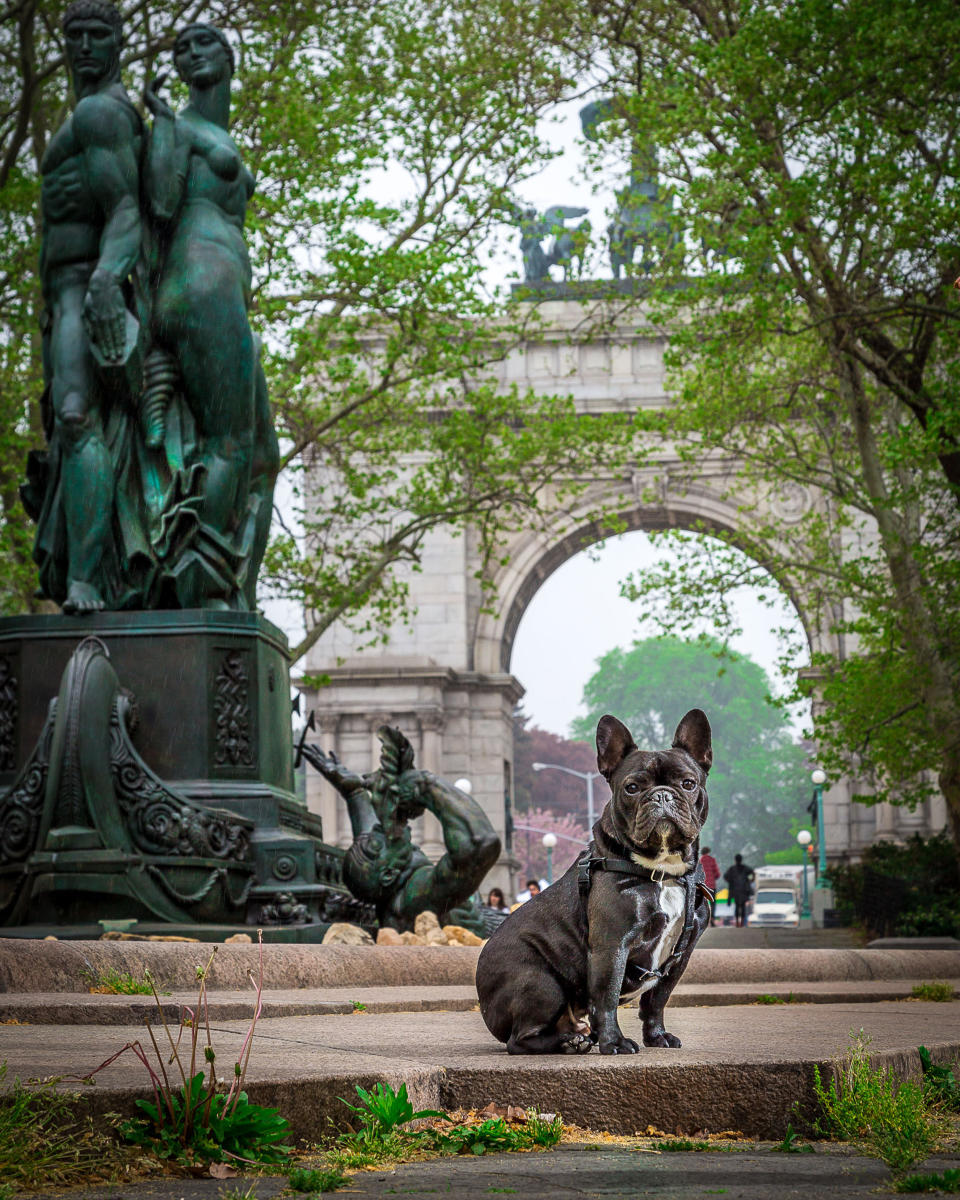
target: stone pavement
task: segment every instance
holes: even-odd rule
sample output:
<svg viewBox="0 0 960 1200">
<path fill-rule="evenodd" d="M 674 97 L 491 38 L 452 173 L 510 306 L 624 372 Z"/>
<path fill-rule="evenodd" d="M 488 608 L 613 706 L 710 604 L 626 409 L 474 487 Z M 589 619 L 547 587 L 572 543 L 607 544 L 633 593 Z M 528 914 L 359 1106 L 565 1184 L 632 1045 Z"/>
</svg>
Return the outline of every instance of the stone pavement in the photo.
<svg viewBox="0 0 960 1200">
<path fill-rule="evenodd" d="M 652 1124 L 671 1132 L 740 1130 L 749 1137 L 781 1138 L 796 1101 L 803 1109 L 811 1104 L 814 1064 L 827 1071 L 832 1057 L 846 1046 L 851 1032 L 863 1028 L 871 1038 L 874 1059 L 903 1074 L 918 1072 L 917 1046 L 924 1043 L 938 1060 L 960 1054 L 960 1003 L 860 1002 L 842 1004 L 721 1006 L 668 1009 L 668 1027 L 684 1041 L 681 1049 L 646 1049 L 632 1056 L 512 1057 L 487 1033 L 478 1012 L 435 1011 L 338 1014 L 266 1018 L 259 1021 L 247 1080 L 251 1100 L 280 1108 L 298 1138 L 317 1140 L 348 1116 L 341 1099 L 353 1097 L 356 1083 L 368 1088 L 381 1079 L 396 1087 L 406 1082 L 415 1108 L 483 1108 L 489 1101 L 560 1112 L 568 1123 L 629 1135 Z M 8 1080 L 51 1075 L 86 1076 L 128 1041 L 145 1038 L 143 1025 L 46 1025 L 0 1026 L 0 1058 L 8 1061 Z M 129 1052 L 96 1076 L 96 1085 L 82 1089 L 93 1112 L 130 1111 L 135 1097 L 150 1095 L 144 1067 Z M 245 1020 L 212 1021 L 213 1043 L 226 1076 L 239 1053 L 249 1023 Z M 638 1016 L 629 1010 L 622 1013 L 623 1029 L 636 1030 Z"/>
<path fill-rule="evenodd" d="M 873 1059 L 903 1075 L 919 1073 L 918 1045 L 925 1044 L 940 1062 L 960 1055 L 960 1002 L 925 1003 L 907 999 L 914 981 L 960 980 L 960 952 L 943 950 L 779 949 L 698 949 L 668 1009 L 668 1027 L 684 1041 L 681 1049 L 644 1049 L 636 1056 L 510 1057 L 483 1027 L 472 984 L 477 952 L 464 949 L 270 946 L 264 956 L 264 1014 L 258 1024 L 248 1078 L 251 1100 L 280 1108 L 298 1139 L 317 1141 L 350 1117 L 342 1101 L 380 1080 L 407 1087 L 415 1108 L 481 1108 L 491 1101 L 561 1113 L 568 1124 L 630 1136 L 652 1124 L 671 1133 L 740 1130 L 747 1138 L 779 1139 L 799 1108 L 811 1111 L 814 1065 L 825 1071 L 858 1029 L 871 1036 Z M 552 1152 L 416 1165 L 356 1177 L 345 1195 L 486 1195 L 513 1190 L 526 1197 L 726 1194 L 751 1198 L 811 1189 L 824 1196 L 864 1196 L 888 1177 L 884 1167 L 868 1160 L 731 1151 L 675 1156 L 604 1146 L 598 1151 L 564 1146 Z M 146 1038 L 142 1020 L 148 1015 L 162 1039 L 149 996 L 90 995 L 84 972 L 109 968 L 140 973 L 147 966 L 171 994 L 161 998 L 166 1020 L 177 1022 L 182 1004 L 195 1004 L 195 987 L 186 987 L 209 946 L 135 942 L 13 943 L 0 939 L 0 1060 L 8 1061 L 7 1088 L 15 1077 L 86 1076 L 127 1042 Z M 248 974 L 259 965 L 256 946 L 222 946 L 211 980 L 210 1019 L 218 1061 L 229 1075 L 247 1030 L 254 998 Z M 62 1085 L 81 1089 L 92 1112 L 131 1111 L 135 1098 L 150 1095 L 144 1068 L 129 1051 L 84 1087 L 68 1080 Z M 143 1200 L 220 1196 L 224 1185 L 214 1180 L 139 1182 L 129 1194 Z M 275 1196 L 284 1181 L 261 1179 L 254 1195 Z M 627 1034 L 636 1030 L 637 1014 L 624 1009 L 620 1019 Z M 792 1003 L 757 1003 L 757 997 L 773 995 Z"/>
<path fill-rule="evenodd" d="M 698 1200 L 711 1195 L 724 1195 L 729 1200 L 812 1200 L 859 1200 L 889 1192 L 891 1174 L 882 1162 L 819 1142 L 816 1154 L 777 1154 L 768 1146 L 737 1147 L 721 1151 L 684 1153 L 640 1152 L 633 1148 L 586 1142 L 560 1146 L 545 1152 L 461 1156 L 360 1172 L 334 1194 L 348 1200 L 382 1200 L 387 1197 L 430 1198 L 447 1195 L 455 1200 L 489 1200 L 494 1195 L 515 1194 L 525 1200 L 633 1200 L 645 1196 L 659 1196 L 667 1200 Z M 142 1180 L 128 1185 L 43 1192 L 47 1200 L 219 1200 L 228 1185 L 211 1179 Z M 268 1200 L 285 1193 L 286 1178 L 273 1176 L 237 1180 L 241 1194 Z M 960 1166 L 960 1156 L 937 1156 L 915 1170 L 937 1171 Z"/>
</svg>

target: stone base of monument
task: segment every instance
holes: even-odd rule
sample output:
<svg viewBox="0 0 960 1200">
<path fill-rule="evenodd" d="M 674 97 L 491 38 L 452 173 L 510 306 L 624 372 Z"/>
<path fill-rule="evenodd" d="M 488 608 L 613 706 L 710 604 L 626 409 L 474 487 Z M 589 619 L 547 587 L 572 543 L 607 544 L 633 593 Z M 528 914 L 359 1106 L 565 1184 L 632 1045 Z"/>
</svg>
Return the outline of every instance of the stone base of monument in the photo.
<svg viewBox="0 0 960 1200">
<path fill-rule="evenodd" d="M 269 940 L 319 941 L 328 923 L 345 920 L 373 928 L 375 913 L 348 894 L 341 881 L 342 852 L 323 843 L 320 821 L 294 795 L 287 646 L 283 633 L 257 614 L 207 610 L 101 613 L 93 617 L 27 616 L 0 619 L 0 926 L 16 936 L 88 936 L 104 920 L 136 920 L 138 931 L 197 936 L 198 924 L 221 937 L 263 925 Z"/>
</svg>

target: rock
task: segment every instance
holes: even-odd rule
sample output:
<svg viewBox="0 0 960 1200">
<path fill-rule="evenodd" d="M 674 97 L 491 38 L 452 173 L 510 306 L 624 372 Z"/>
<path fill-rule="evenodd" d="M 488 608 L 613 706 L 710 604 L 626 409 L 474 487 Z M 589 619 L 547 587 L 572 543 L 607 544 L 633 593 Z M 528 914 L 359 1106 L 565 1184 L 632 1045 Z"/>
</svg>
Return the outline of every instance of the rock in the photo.
<svg viewBox="0 0 960 1200">
<path fill-rule="evenodd" d="M 483 939 L 471 931 L 463 927 L 452 925 L 444 925 L 442 931 L 447 936 L 448 943 L 469 946 L 479 946 L 483 944 Z"/>
<path fill-rule="evenodd" d="M 355 925 L 343 922 L 334 922 L 327 930 L 322 940 L 322 944 L 329 945 L 333 944 L 352 945 L 375 945 L 374 940 L 367 932 Z"/>
<path fill-rule="evenodd" d="M 407 945 L 427 945 L 426 939 L 415 933 L 405 931 L 400 935 L 402 944 Z"/>
<path fill-rule="evenodd" d="M 404 944 L 402 936 L 399 932 L 391 927 L 381 927 L 378 931 L 376 941 L 376 945 L 398 946 Z"/>
<path fill-rule="evenodd" d="M 416 917 L 414 927 L 414 932 L 419 936 L 427 939 L 430 931 L 434 930 L 441 932 L 438 918 L 436 914 L 428 910 L 421 913 Z"/>
<path fill-rule="evenodd" d="M 239 932 L 229 936 L 224 939 L 224 944 L 237 943 L 252 943 L 253 940 L 250 934 Z"/>
<path fill-rule="evenodd" d="M 43 940 L 46 941 L 55 941 L 60 940 L 54 935 L 46 935 Z"/>
</svg>

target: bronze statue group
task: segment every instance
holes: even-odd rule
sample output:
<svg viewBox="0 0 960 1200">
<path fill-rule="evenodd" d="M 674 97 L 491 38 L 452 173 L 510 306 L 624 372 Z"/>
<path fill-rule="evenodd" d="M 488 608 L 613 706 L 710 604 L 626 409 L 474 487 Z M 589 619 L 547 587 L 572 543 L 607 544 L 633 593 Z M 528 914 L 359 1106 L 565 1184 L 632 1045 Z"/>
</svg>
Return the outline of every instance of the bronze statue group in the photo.
<svg viewBox="0 0 960 1200">
<path fill-rule="evenodd" d="M 266 548 L 279 455 L 257 338 L 249 324 L 251 270 L 242 230 L 254 183 L 227 128 L 234 55 L 223 33 L 208 24 L 190 24 L 176 34 L 173 65 L 190 90 L 187 106 L 176 114 L 160 96 L 163 75 L 148 86 L 143 100 L 155 119 L 149 128 L 120 81 L 121 17 L 105 0 L 75 0 L 62 21 L 76 104 L 73 112 L 51 138 L 42 162 L 43 417 L 48 447 L 31 454 L 22 498 L 37 524 L 35 548 L 42 594 L 74 613 L 135 608 L 254 608 L 257 570 Z"/>
</svg>

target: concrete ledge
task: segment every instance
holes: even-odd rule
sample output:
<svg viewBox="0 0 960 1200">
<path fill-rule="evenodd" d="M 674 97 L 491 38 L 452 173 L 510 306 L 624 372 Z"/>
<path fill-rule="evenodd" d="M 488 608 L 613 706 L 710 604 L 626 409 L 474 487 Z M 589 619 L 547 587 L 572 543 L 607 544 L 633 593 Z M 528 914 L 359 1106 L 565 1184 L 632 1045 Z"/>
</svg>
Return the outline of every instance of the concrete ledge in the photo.
<svg viewBox="0 0 960 1200">
<path fill-rule="evenodd" d="M 195 996 L 196 967 L 206 963 L 213 947 L 208 944 L 120 941 L 32 941 L 0 938 L 0 993 L 27 992 L 88 992 L 90 975 L 96 977 L 110 969 L 140 977 L 149 968 L 161 990 L 193 990 Z M 370 987 L 427 984 L 438 986 L 473 986 L 478 949 L 469 947 L 369 946 L 365 947 L 288 944 L 264 946 L 264 988 Z M 256 944 L 220 944 L 217 949 L 210 980 L 210 988 L 246 991 L 259 971 L 259 953 Z"/>
<path fill-rule="evenodd" d="M 477 995 L 474 986 L 418 986 L 398 987 L 303 988 L 266 990 L 262 995 L 262 1017 L 269 1018 L 351 1014 L 359 1016 L 407 1012 L 464 1012 L 477 1008 Z M 759 996 L 775 998 L 785 1005 L 856 1003 L 911 1000 L 912 985 L 920 980 L 745 983 L 702 985 L 680 983 L 670 998 L 669 1009 L 760 1004 Z M 0 1023 L 35 1025 L 124 1025 L 159 1019 L 157 1004 L 150 996 L 60 993 L 0 993 Z M 215 990 L 208 995 L 209 1019 L 214 1022 L 241 1021 L 252 1016 L 254 991 L 245 991 Z M 196 1005 L 196 990 L 160 994 L 160 1011 L 167 1021 L 177 1022 L 184 1009 Z"/>
<path fill-rule="evenodd" d="M 0 993 L 87 992 L 89 979 L 111 969 L 139 977 L 149 968 L 161 990 L 192 990 L 197 965 L 205 963 L 212 947 L 206 944 L 120 941 L 35 941 L 0 938 Z M 960 950 L 863 950 L 859 949 L 721 950 L 695 950 L 682 984 L 750 983 L 942 979 L 960 979 Z M 269 989 L 346 987 L 436 986 L 472 986 L 479 949 L 467 947 L 356 947 L 289 944 L 264 946 L 264 986 Z M 252 944 L 219 945 L 210 981 L 211 989 L 245 991 L 259 964 L 258 948 Z"/>
<path fill-rule="evenodd" d="M 683 976 L 684 984 L 794 981 L 801 979 L 810 982 L 845 980 L 936 979 L 960 979 L 960 951 L 942 950 L 795 949 L 785 950 L 744 949 L 740 950 L 700 949 L 695 951 Z"/>
<path fill-rule="evenodd" d="M 252 1100 L 281 1108 L 298 1138 L 315 1140 L 351 1117 L 340 1098 L 351 1099 L 356 1083 L 368 1088 L 378 1080 L 406 1084 L 416 1107 L 481 1108 L 490 1101 L 561 1112 L 567 1122 L 629 1135 L 651 1124 L 670 1133 L 737 1129 L 749 1137 L 782 1138 L 796 1101 L 803 1113 L 812 1111 L 814 1066 L 832 1071 L 832 1057 L 848 1045 L 850 1031 L 863 1027 L 871 1039 L 871 1058 L 902 1076 L 919 1073 L 918 1045 L 927 1045 L 936 1061 L 949 1061 L 960 1051 L 960 1001 L 947 1004 L 882 1003 L 778 1007 L 682 1008 L 670 1013 L 669 1028 L 683 1040 L 682 1049 L 645 1049 L 631 1056 L 512 1057 L 487 1033 L 478 1013 L 396 1013 L 383 1018 L 371 1014 L 268 1019 L 259 1022 L 246 1086 Z M 142 1026 L 89 1027 L 9 1026 L 3 1028 L 3 1057 L 8 1061 L 7 1090 L 16 1076 L 87 1075 L 125 1043 L 143 1037 Z M 129 1052 L 97 1076 L 96 1086 L 80 1088 L 93 1112 L 131 1112 L 134 1099 L 151 1094 L 144 1069 Z M 247 1021 L 215 1023 L 212 1039 L 223 1074 L 229 1076 L 246 1032 Z M 623 1013 L 624 1032 L 637 1033 L 637 1014 Z"/>
</svg>

